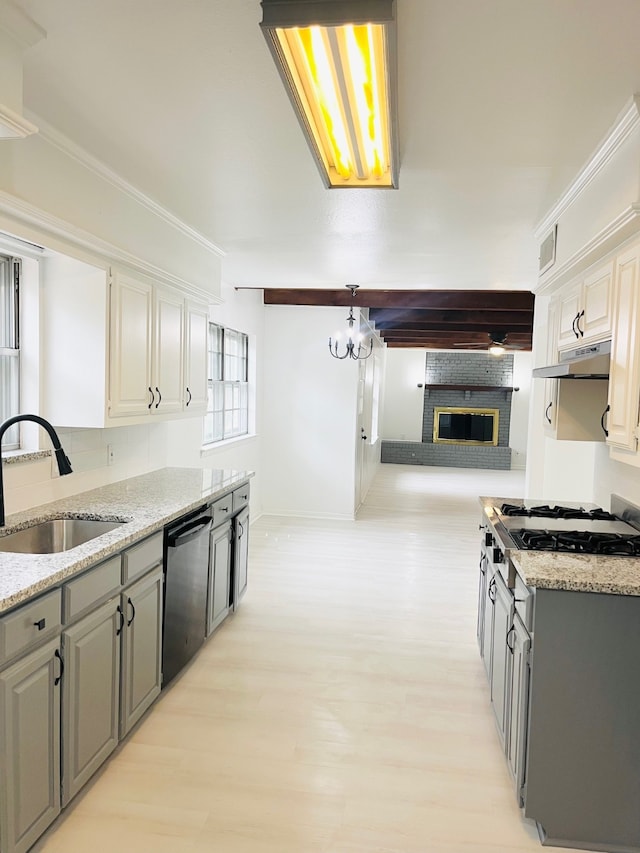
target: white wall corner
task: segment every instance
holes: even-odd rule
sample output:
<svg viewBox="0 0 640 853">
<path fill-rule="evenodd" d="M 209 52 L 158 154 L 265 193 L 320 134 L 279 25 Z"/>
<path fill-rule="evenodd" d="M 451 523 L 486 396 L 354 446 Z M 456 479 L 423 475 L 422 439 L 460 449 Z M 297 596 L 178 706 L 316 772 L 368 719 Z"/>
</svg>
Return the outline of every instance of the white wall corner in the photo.
<svg viewBox="0 0 640 853">
<path fill-rule="evenodd" d="M 535 228 L 535 236 L 538 241 L 542 240 L 585 188 L 598 174 L 615 154 L 633 131 L 640 123 L 640 94 L 635 94 L 625 106 L 609 131 L 571 183 L 541 221 Z"/>
</svg>

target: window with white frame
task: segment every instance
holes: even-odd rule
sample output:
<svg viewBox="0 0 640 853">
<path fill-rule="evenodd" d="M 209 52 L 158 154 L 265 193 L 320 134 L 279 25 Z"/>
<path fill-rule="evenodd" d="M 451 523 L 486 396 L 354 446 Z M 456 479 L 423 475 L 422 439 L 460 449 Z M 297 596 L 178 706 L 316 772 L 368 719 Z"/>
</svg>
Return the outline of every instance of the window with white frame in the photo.
<svg viewBox="0 0 640 853">
<path fill-rule="evenodd" d="M 208 356 L 208 390 L 207 411 L 204 422 L 204 444 L 210 444 L 248 433 L 248 335 L 213 323 L 209 323 Z"/>
<path fill-rule="evenodd" d="M 20 361 L 19 336 L 19 302 L 20 260 L 0 254 L 0 422 L 19 413 Z M 2 447 L 6 449 L 19 449 L 19 427 L 17 423 L 4 433 Z"/>
</svg>

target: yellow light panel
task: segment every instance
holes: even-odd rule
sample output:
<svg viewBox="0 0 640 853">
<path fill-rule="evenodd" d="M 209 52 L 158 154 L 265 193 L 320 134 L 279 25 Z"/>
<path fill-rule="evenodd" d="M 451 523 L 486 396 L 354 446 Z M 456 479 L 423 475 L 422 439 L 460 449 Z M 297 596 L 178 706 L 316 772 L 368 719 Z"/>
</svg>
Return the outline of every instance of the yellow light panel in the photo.
<svg viewBox="0 0 640 853">
<path fill-rule="evenodd" d="M 388 75 L 384 26 L 379 24 L 346 25 L 333 27 L 322 26 L 275 28 L 276 37 L 299 103 L 302 108 L 331 186 L 393 186 L 388 95 Z"/>
</svg>

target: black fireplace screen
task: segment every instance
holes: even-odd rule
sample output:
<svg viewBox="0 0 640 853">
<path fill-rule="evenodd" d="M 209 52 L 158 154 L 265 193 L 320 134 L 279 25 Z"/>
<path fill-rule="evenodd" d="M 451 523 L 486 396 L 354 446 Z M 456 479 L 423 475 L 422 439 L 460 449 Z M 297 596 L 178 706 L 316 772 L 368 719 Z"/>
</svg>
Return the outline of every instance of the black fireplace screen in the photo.
<svg viewBox="0 0 640 853">
<path fill-rule="evenodd" d="M 451 408 L 434 408 L 434 422 L 433 441 L 437 443 L 476 444 L 498 445 L 498 429 L 499 409 L 479 409 Z"/>
</svg>

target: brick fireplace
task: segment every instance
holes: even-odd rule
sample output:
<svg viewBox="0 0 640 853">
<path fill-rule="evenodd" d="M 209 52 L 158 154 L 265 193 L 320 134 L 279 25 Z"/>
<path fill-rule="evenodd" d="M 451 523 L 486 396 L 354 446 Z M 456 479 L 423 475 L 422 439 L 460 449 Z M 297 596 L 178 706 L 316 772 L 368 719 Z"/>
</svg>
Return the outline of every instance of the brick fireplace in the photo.
<svg viewBox="0 0 640 853">
<path fill-rule="evenodd" d="M 511 469 L 511 449 L 509 445 L 509 435 L 513 378 L 513 355 L 505 354 L 498 357 L 486 353 L 454 352 L 430 352 L 426 353 L 422 434 L 421 442 L 386 440 L 382 442 L 381 461 L 390 463 L 496 469 Z M 434 412 L 444 409 L 474 412 L 495 412 L 498 427 L 494 441 L 434 441 Z"/>
</svg>

